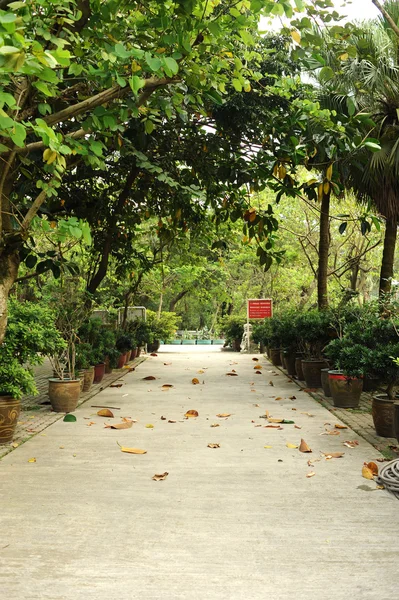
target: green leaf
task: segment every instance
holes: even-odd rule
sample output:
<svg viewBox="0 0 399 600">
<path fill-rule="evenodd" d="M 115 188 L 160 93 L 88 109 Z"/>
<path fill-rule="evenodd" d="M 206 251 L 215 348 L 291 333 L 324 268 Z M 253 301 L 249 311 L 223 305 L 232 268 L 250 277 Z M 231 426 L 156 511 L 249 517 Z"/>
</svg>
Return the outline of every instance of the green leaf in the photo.
<svg viewBox="0 0 399 600">
<path fill-rule="evenodd" d="M 242 85 L 239 79 L 235 78 L 233 79 L 232 80 L 232 84 L 236 91 L 238 92 L 242 92 Z"/>
<path fill-rule="evenodd" d="M 145 53 L 145 58 L 146 62 L 149 67 L 153 72 L 157 72 L 161 67 L 162 66 L 162 62 L 159 57 L 153 56 L 148 52 Z"/>
<path fill-rule="evenodd" d="M 7 116 L 4 116 L 0 115 L 0 128 L 3 129 L 7 129 L 14 126 L 15 122 L 14 121 L 11 117 Z"/>
<path fill-rule="evenodd" d="M 347 228 L 347 224 L 349 223 L 345 222 L 341 224 L 340 224 L 339 228 L 339 232 L 341 235 L 345 232 Z"/>
<path fill-rule="evenodd" d="M 149 119 L 147 119 L 144 123 L 145 130 L 147 134 L 151 134 L 155 127 L 154 122 Z"/>
<path fill-rule="evenodd" d="M 66 414 L 63 420 L 65 422 L 76 422 L 77 420 L 76 416 L 71 414 Z"/>
<path fill-rule="evenodd" d="M 41 81 L 37 81 L 33 83 L 34 86 L 45 95 L 49 97 L 53 96 L 53 93 L 49 88 L 46 83 L 45 83 Z"/>
<path fill-rule="evenodd" d="M 206 92 L 205 91 L 205 96 L 206 96 L 216 104 L 220 106 L 221 105 L 223 105 L 223 99 L 221 95 L 215 90 L 210 90 Z"/>
<path fill-rule="evenodd" d="M 319 77 L 322 82 L 326 82 L 334 77 L 335 74 L 332 68 L 327 66 L 325 66 L 320 70 Z"/>
<path fill-rule="evenodd" d="M 355 104 L 352 98 L 348 97 L 347 96 L 346 102 L 348 110 L 349 115 L 352 116 L 355 114 L 356 108 Z"/>
<path fill-rule="evenodd" d="M 19 147 L 24 147 L 24 142 L 26 138 L 26 131 L 25 127 L 21 124 L 20 123 L 16 123 L 13 128 L 12 133 L 11 131 L 10 136 L 15 145 Z"/>
<path fill-rule="evenodd" d="M 114 48 L 114 53 L 118 56 L 123 59 L 126 59 L 130 57 L 131 56 L 131 52 L 127 51 L 123 44 L 121 43 L 117 43 Z"/>
<path fill-rule="evenodd" d="M 8 13 L 4 14 L 0 14 L 0 23 L 10 23 L 15 22 L 17 17 L 15 14 L 11 13 Z"/>
<path fill-rule="evenodd" d="M 10 93 L 4 92 L 0 92 L 0 101 L 1 105 L 7 104 L 10 108 L 12 108 L 16 106 L 16 102 L 14 97 Z"/>
<path fill-rule="evenodd" d="M 373 141 L 368 140 L 363 144 L 372 151 L 375 152 L 377 152 L 381 150 L 381 146 L 377 143 Z"/>
<path fill-rule="evenodd" d="M 164 66 L 170 71 L 172 75 L 176 75 L 177 74 L 179 70 L 179 66 L 175 59 L 171 57 L 164 57 Z"/>
<path fill-rule="evenodd" d="M 27 256 L 25 260 L 25 264 L 28 269 L 33 269 L 36 265 L 37 261 L 37 257 L 34 255 L 31 254 Z"/>
<path fill-rule="evenodd" d="M 13 46 L 3 46 L 1 47 L 0 48 L 0 55 L 19 54 L 21 51 L 21 49 Z"/>
<path fill-rule="evenodd" d="M 129 83 L 132 90 L 135 95 L 137 95 L 139 90 L 144 87 L 145 83 L 145 80 L 141 78 L 136 75 L 134 75 L 129 79 Z"/>
</svg>

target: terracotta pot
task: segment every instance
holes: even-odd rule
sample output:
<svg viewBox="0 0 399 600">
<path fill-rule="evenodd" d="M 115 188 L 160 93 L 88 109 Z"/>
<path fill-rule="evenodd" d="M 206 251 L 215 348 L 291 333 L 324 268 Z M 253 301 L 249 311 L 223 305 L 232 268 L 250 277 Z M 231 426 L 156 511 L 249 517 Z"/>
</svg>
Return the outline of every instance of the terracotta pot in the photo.
<svg viewBox="0 0 399 600">
<path fill-rule="evenodd" d="M 126 354 L 120 354 L 118 361 L 117 366 L 118 369 L 122 369 L 124 366 L 126 362 Z"/>
<path fill-rule="evenodd" d="M 270 359 L 273 365 L 276 366 L 281 366 L 280 348 L 276 349 L 277 348 L 271 348 L 270 351 Z"/>
<path fill-rule="evenodd" d="M 325 360 L 310 360 L 302 359 L 302 367 L 305 380 L 306 384 L 308 388 L 322 388 L 321 379 L 321 369 L 329 367 Z"/>
<path fill-rule="evenodd" d="M 140 347 L 142 346 L 138 346 L 137 349 L 137 355 L 135 356 L 139 357 L 141 353 L 142 348 Z"/>
<path fill-rule="evenodd" d="M 131 360 L 134 360 L 137 356 L 137 348 L 134 348 L 131 352 Z"/>
<path fill-rule="evenodd" d="M 297 379 L 300 381 L 304 381 L 305 378 L 304 375 L 302 367 L 302 356 L 297 356 L 295 359 L 295 368 Z"/>
<path fill-rule="evenodd" d="M 94 383 L 96 384 L 101 382 L 104 376 L 105 372 L 105 362 L 95 365 L 94 370 Z"/>
<path fill-rule="evenodd" d="M 284 356 L 285 362 L 285 366 L 289 375 L 292 377 L 296 376 L 295 363 L 296 359 L 295 354 L 295 352 L 289 351 L 285 351 Z"/>
<path fill-rule="evenodd" d="M 395 401 L 394 404 L 394 427 L 396 439 L 397 439 L 399 443 L 399 401 Z"/>
<path fill-rule="evenodd" d="M 85 368 L 83 377 L 84 379 L 83 388 L 83 392 L 87 392 L 90 390 L 94 380 L 94 366 L 87 369 L 86 370 Z"/>
<path fill-rule="evenodd" d="M 329 379 L 329 368 L 325 368 L 321 370 L 321 381 L 323 392 L 326 397 L 331 397 L 331 393 Z"/>
<path fill-rule="evenodd" d="M 363 382 L 362 378 L 357 378 L 345 376 L 341 371 L 329 371 L 329 380 L 331 393 L 333 400 L 334 406 L 341 408 L 358 408 L 363 386 Z"/>
<path fill-rule="evenodd" d="M 105 374 L 111 374 L 113 372 L 113 368 L 110 367 L 110 360 L 108 356 L 107 356 L 105 360 Z"/>
<path fill-rule="evenodd" d="M 394 400 L 390 400 L 385 394 L 382 394 L 373 396 L 372 401 L 372 415 L 375 429 L 378 436 L 390 438 L 395 438 L 394 411 L 395 413 L 394 404 Z"/>
<path fill-rule="evenodd" d="M 131 350 L 127 352 L 126 355 L 126 363 L 128 363 L 131 359 Z"/>
<path fill-rule="evenodd" d="M 12 441 L 20 412 L 21 405 L 20 400 L 15 399 L 10 396 L 2 395 L 0 398 L 0 444 L 4 444 Z"/>
<path fill-rule="evenodd" d="M 285 359 L 285 351 L 284 349 L 280 349 L 280 361 L 281 365 L 284 369 L 286 368 Z"/>
<path fill-rule="evenodd" d="M 66 413 L 73 412 L 76 408 L 80 393 L 80 379 L 69 380 L 67 379 L 63 380 L 52 378 L 49 381 L 49 396 L 53 411 Z"/>
</svg>

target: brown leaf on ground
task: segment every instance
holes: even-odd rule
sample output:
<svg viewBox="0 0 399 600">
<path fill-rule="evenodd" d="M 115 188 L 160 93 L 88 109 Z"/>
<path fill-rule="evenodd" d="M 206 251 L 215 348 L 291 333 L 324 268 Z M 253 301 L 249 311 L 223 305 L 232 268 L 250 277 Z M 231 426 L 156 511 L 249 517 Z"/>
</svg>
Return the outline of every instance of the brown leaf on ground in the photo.
<svg viewBox="0 0 399 600">
<path fill-rule="evenodd" d="M 374 475 L 372 471 L 365 465 L 362 468 L 362 477 L 363 477 L 369 480 L 373 480 L 374 479 Z"/>
<path fill-rule="evenodd" d="M 222 418 L 226 418 L 232 415 L 232 413 L 220 413 L 216 415 L 217 417 Z"/>
<path fill-rule="evenodd" d="M 255 393 L 256 393 L 256 390 L 255 389 L 251 389 L 250 392 Z"/>
<path fill-rule="evenodd" d="M 154 352 L 150 354 L 150 356 L 155 357 L 159 356 L 157 354 L 157 353 Z"/>
<path fill-rule="evenodd" d="M 343 457 L 345 453 L 343 452 L 332 452 L 330 453 L 322 453 L 326 460 L 329 460 L 335 458 L 341 458 Z"/>
<path fill-rule="evenodd" d="M 306 476 L 308 478 L 310 478 L 316 475 L 316 473 L 312 471 L 313 472 L 309 472 Z"/>
<path fill-rule="evenodd" d="M 297 429 L 302 429 L 302 426 L 296 425 L 295 423 L 294 427 Z"/>
<path fill-rule="evenodd" d="M 284 419 L 281 419 L 268 417 L 267 416 L 269 423 L 283 423 Z"/>
<path fill-rule="evenodd" d="M 96 424 L 96 422 L 92 421 L 91 421 L 86 425 L 89 427 Z"/>
<path fill-rule="evenodd" d="M 317 388 L 304 388 L 302 391 L 309 393 L 312 392 L 317 392 Z"/>
<path fill-rule="evenodd" d="M 300 413 L 306 415 L 310 417 L 314 417 L 315 415 L 311 413 L 307 412 L 302 412 Z"/>
<path fill-rule="evenodd" d="M 256 373 L 254 374 L 260 374 L 261 376 L 262 372 L 258 370 L 254 372 Z"/>
<path fill-rule="evenodd" d="M 256 370 L 257 369 L 262 369 L 262 365 L 256 364 L 253 368 Z"/>
<path fill-rule="evenodd" d="M 185 417 L 188 418 L 195 418 L 199 416 L 199 414 L 197 410 L 191 409 L 192 410 L 188 410 L 185 414 Z"/>
<path fill-rule="evenodd" d="M 326 430 L 326 431 L 319 434 L 320 435 L 340 435 L 340 431 L 336 430 Z"/>
<path fill-rule="evenodd" d="M 196 372 L 200 374 L 202 374 L 206 372 L 202 369 L 200 369 Z"/>
<path fill-rule="evenodd" d="M 373 473 L 373 475 L 377 476 L 379 472 L 379 470 L 377 464 L 374 462 L 370 462 L 366 464 L 367 468 Z"/>
<path fill-rule="evenodd" d="M 123 420 L 123 422 L 121 423 L 111 424 L 105 423 L 104 426 L 105 428 L 118 429 L 127 429 L 132 427 L 133 423 L 133 421 L 131 420 Z"/>
<path fill-rule="evenodd" d="M 207 447 L 215 449 L 216 448 L 220 448 L 220 444 L 215 443 L 211 443 L 207 445 Z"/>
<path fill-rule="evenodd" d="M 258 404 L 254 404 L 254 407 L 260 407 L 260 405 Z"/>
<path fill-rule="evenodd" d="M 279 396 L 275 398 L 275 401 L 279 401 L 283 399 L 283 398 Z"/>
<path fill-rule="evenodd" d="M 132 448 L 121 446 L 120 447 L 121 451 L 126 453 L 142 455 L 147 453 L 147 451 L 142 449 L 136 448 Z"/>
<path fill-rule="evenodd" d="M 348 429 L 348 426 L 339 424 L 335 424 L 335 428 L 338 429 Z"/>
<path fill-rule="evenodd" d="M 165 480 L 169 473 L 167 472 L 162 473 L 164 474 L 156 474 L 151 478 L 156 481 L 160 481 Z"/>
<path fill-rule="evenodd" d="M 168 366 L 172 365 L 172 362 L 164 362 L 164 364 L 163 362 L 164 366 Z"/>
<path fill-rule="evenodd" d="M 151 376 L 147 376 L 141 379 L 145 380 L 156 380 L 156 377 L 154 376 L 149 375 Z"/>
<path fill-rule="evenodd" d="M 265 410 L 265 414 L 266 418 L 270 419 L 269 418 L 270 416 L 270 412 L 267 410 Z"/>
<path fill-rule="evenodd" d="M 296 400 L 296 396 L 292 395 L 294 396 L 289 396 L 289 399 L 292 400 Z"/>
<path fill-rule="evenodd" d="M 192 380 L 192 384 L 195 385 L 196 385 L 200 384 L 200 380 L 199 382 L 198 378 L 193 378 Z"/>
<path fill-rule="evenodd" d="M 274 383 L 271 381 L 269 381 L 269 385 L 272 386 L 274 386 Z"/>
<path fill-rule="evenodd" d="M 278 425 L 267 425 L 263 427 L 267 428 L 280 429 L 284 429 L 282 428 Z"/>
<path fill-rule="evenodd" d="M 26 462 L 31 463 L 36 463 L 36 458 L 31 458 Z"/>
<path fill-rule="evenodd" d="M 213 428 L 215 427 L 219 427 L 221 425 L 218 423 L 214 423 L 209 426 Z"/>
<path fill-rule="evenodd" d="M 114 414 L 108 409 L 101 409 L 103 410 L 99 410 L 97 413 L 98 416 L 113 418 L 114 418 Z"/>
<path fill-rule="evenodd" d="M 119 383 L 117 384 L 112 384 L 108 387 L 113 388 L 119 388 L 123 386 L 123 383 Z"/>
<path fill-rule="evenodd" d="M 343 442 L 343 446 L 344 445 L 349 448 L 356 448 L 359 444 L 360 443 L 356 440 L 352 440 L 354 441 L 347 441 Z"/>
<path fill-rule="evenodd" d="M 168 420 L 168 423 L 176 423 L 176 420 Z"/>
<path fill-rule="evenodd" d="M 301 442 L 299 447 L 299 451 L 304 453 L 308 453 L 312 452 L 312 451 L 308 445 L 304 440 L 305 439 L 301 439 Z"/>
<path fill-rule="evenodd" d="M 252 361 L 258 362 L 259 359 L 254 357 L 253 359 L 252 357 Z"/>
<path fill-rule="evenodd" d="M 164 384 L 163 383 L 162 388 L 169 389 L 167 388 L 172 388 L 175 387 L 171 384 Z"/>
<path fill-rule="evenodd" d="M 166 417 L 162 416 L 159 418 L 162 420 L 167 420 Z"/>
<path fill-rule="evenodd" d="M 225 374 L 228 376 L 237 376 L 239 375 L 235 372 L 229 372 Z"/>
</svg>

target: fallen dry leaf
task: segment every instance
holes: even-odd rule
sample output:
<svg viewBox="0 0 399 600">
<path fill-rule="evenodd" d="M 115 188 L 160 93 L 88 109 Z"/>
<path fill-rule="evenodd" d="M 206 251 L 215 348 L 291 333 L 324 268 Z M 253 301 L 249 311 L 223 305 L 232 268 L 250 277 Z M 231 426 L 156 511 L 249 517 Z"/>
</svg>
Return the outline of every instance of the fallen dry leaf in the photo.
<svg viewBox="0 0 399 600">
<path fill-rule="evenodd" d="M 20 444 L 15 442 L 10 445 L 14 448 L 17 448 L 19 445 Z"/>
<path fill-rule="evenodd" d="M 300 413 L 306 415 L 310 417 L 314 417 L 315 415 L 311 413 L 307 412 L 302 412 Z"/>
<path fill-rule="evenodd" d="M 215 415 L 220 418 L 226 418 L 232 415 L 232 413 L 222 413 Z"/>
<path fill-rule="evenodd" d="M 119 388 L 123 386 L 123 384 L 121 383 L 117 383 L 119 384 L 112 384 L 108 387 L 113 388 Z"/>
<path fill-rule="evenodd" d="M 168 423 L 175 423 L 178 421 L 174 420 L 168 420 Z"/>
<path fill-rule="evenodd" d="M 316 473 L 312 471 L 313 472 L 309 472 L 306 476 L 308 478 L 310 478 L 316 475 Z"/>
<path fill-rule="evenodd" d="M 289 396 L 289 399 L 292 400 L 296 400 L 296 396 Z"/>
<path fill-rule="evenodd" d="M 99 410 L 97 413 L 98 416 L 113 418 L 114 418 L 114 414 L 108 409 L 101 409 L 103 410 Z"/>
<path fill-rule="evenodd" d="M 283 399 L 283 398 L 279 396 L 275 398 L 275 401 L 279 401 Z"/>
<path fill-rule="evenodd" d="M 303 440 L 305 439 L 301 439 L 301 442 L 299 447 L 299 451 L 304 453 L 308 453 L 312 452 L 312 451 L 305 441 Z"/>
<path fill-rule="evenodd" d="M 163 362 L 164 366 L 168 366 L 172 365 L 172 362 L 164 362 L 164 364 Z"/>
<path fill-rule="evenodd" d="M 192 384 L 195 385 L 196 385 L 200 384 L 200 380 L 199 382 L 198 378 L 193 378 L 192 380 Z"/>
<path fill-rule="evenodd" d="M 213 428 L 215 427 L 219 427 L 221 425 L 218 423 L 214 423 L 209 426 Z"/>
<path fill-rule="evenodd" d="M 262 372 L 259 370 L 258 370 L 254 372 L 256 373 L 254 374 L 258 374 L 262 375 Z"/>
<path fill-rule="evenodd" d="M 164 474 L 156 474 L 151 478 L 156 481 L 160 481 L 165 480 L 169 473 L 167 472 L 162 473 Z"/>
<path fill-rule="evenodd" d="M 196 372 L 200 374 L 202 374 L 206 372 L 202 369 L 201 369 Z"/>
<path fill-rule="evenodd" d="M 188 418 L 194 418 L 199 416 L 199 415 L 198 411 L 191 409 L 193 410 L 189 410 L 185 413 L 185 417 Z"/>
<path fill-rule="evenodd" d="M 326 461 L 327 460 L 334 458 L 341 458 L 343 457 L 345 453 L 343 452 L 334 452 L 330 453 L 322 453 L 325 457 Z"/>
<path fill-rule="evenodd" d="M 271 445 L 267 445 L 263 447 L 266 449 L 269 449 L 273 447 Z"/>
<path fill-rule="evenodd" d="M 216 448 L 220 448 L 220 445 L 216 443 L 211 443 L 207 445 L 207 447 L 215 449 Z"/>
<path fill-rule="evenodd" d="M 369 480 L 373 480 L 374 479 L 374 475 L 372 471 L 365 465 L 362 468 L 362 476 L 367 479 Z"/>
<path fill-rule="evenodd" d="M 150 356 L 157 357 L 158 356 L 157 353 L 154 352 L 150 354 Z"/>
<path fill-rule="evenodd" d="M 152 424 L 146 424 L 145 427 L 150 429 L 154 428 L 154 425 Z"/>
<path fill-rule="evenodd" d="M 258 362 L 259 359 L 255 357 L 251 359 L 253 360 L 252 361 Z"/>
<path fill-rule="evenodd" d="M 142 455 L 147 453 L 147 451 L 142 449 L 136 448 L 132 448 L 121 446 L 120 447 L 121 451 L 127 453 Z"/>
<path fill-rule="evenodd" d="M 286 444 L 287 448 L 293 449 L 297 449 L 298 447 L 298 445 L 290 443 L 288 443 Z"/>
<path fill-rule="evenodd" d="M 296 425 L 295 423 L 294 427 L 297 429 L 302 429 L 302 426 Z"/>
<path fill-rule="evenodd" d="M 254 404 L 254 407 L 260 407 L 260 405 L 258 404 Z"/>
<path fill-rule="evenodd" d="M 320 435 L 340 435 L 340 432 L 337 430 L 328 430 L 330 431 L 326 431 L 319 434 Z"/>
<path fill-rule="evenodd" d="M 162 420 L 167 420 L 166 417 L 162 416 L 159 418 Z"/>
<path fill-rule="evenodd" d="M 306 388 L 301 391 L 303 391 L 308 393 L 311 392 L 317 392 L 317 388 Z"/>
<path fill-rule="evenodd" d="M 359 445 L 359 442 L 356 440 L 352 440 L 354 441 L 347 441 L 343 442 L 343 445 L 350 448 L 354 448 Z"/>
<path fill-rule="evenodd" d="M 126 429 L 131 428 L 133 424 L 133 420 L 123 420 L 123 422 L 121 423 L 111 424 L 105 423 L 104 426 L 105 428 L 118 429 Z"/>
<path fill-rule="evenodd" d="M 260 369 L 262 369 L 262 365 L 256 364 L 258 365 L 256 365 L 253 367 L 255 370 Z"/>
<path fill-rule="evenodd" d="M 373 473 L 373 475 L 377 476 L 379 472 L 379 470 L 377 464 L 374 462 L 370 462 L 366 464 L 367 468 Z"/>
<path fill-rule="evenodd" d="M 268 419 L 269 423 L 283 423 L 284 419 L 270 418 L 269 416 Z"/>
<path fill-rule="evenodd" d="M 87 425 L 88 427 L 92 426 L 96 424 L 96 422 L 92 421 L 90 421 Z"/>
<path fill-rule="evenodd" d="M 36 458 L 30 458 L 28 461 L 28 463 L 36 463 Z"/>
<path fill-rule="evenodd" d="M 164 384 L 163 383 L 162 388 L 172 388 L 175 387 L 171 384 Z"/>
<path fill-rule="evenodd" d="M 229 372 L 225 374 L 228 376 L 237 376 L 239 375 L 235 372 Z"/>
<path fill-rule="evenodd" d="M 268 425 L 263 427 L 267 428 L 282 429 L 284 429 L 279 426 L 280 425 Z"/>
<path fill-rule="evenodd" d="M 335 424 L 335 428 L 338 429 L 348 429 L 348 426 L 339 424 Z"/>
<path fill-rule="evenodd" d="M 274 386 L 274 383 L 271 381 L 269 381 L 269 385 L 272 386 Z"/>
<path fill-rule="evenodd" d="M 147 376 L 141 379 L 145 380 L 156 380 L 156 377 L 154 376 L 149 375 L 151 376 Z"/>
</svg>

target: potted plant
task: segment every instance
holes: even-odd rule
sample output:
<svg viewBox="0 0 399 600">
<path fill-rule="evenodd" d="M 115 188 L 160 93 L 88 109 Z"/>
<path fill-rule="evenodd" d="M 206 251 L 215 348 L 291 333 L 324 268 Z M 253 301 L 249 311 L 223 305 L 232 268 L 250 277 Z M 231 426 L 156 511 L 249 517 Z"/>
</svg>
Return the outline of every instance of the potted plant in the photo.
<svg viewBox="0 0 399 600">
<path fill-rule="evenodd" d="M 354 343 L 351 338 L 345 337 L 339 338 L 332 341 L 328 344 L 325 350 L 326 355 L 334 366 L 334 368 L 328 371 L 329 386 L 331 395 L 335 406 L 341 408 L 358 408 L 360 399 L 363 388 L 363 377 L 368 358 L 367 348 L 358 343 Z"/>
<path fill-rule="evenodd" d="M 139 356 L 142 348 L 153 342 L 154 338 L 153 333 L 150 326 L 147 322 L 142 319 L 135 319 L 126 323 L 125 330 L 125 335 L 130 336 L 131 341 L 130 343 L 129 350 L 133 349 L 133 344 L 135 344 L 137 348 L 137 356 Z"/>
<path fill-rule="evenodd" d="M 221 322 L 221 327 L 227 344 L 231 345 L 234 351 L 239 352 L 241 349 L 241 343 L 244 332 L 244 319 L 236 316 L 229 315 L 223 318 Z"/>
<path fill-rule="evenodd" d="M 83 380 L 83 384 L 81 388 L 83 392 L 89 392 L 94 380 L 94 366 L 93 349 L 91 345 L 87 342 L 80 342 L 76 344 L 76 349 L 75 368 L 79 377 Z"/>
<path fill-rule="evenodd" d="M 62 351 L 48 354 L 56 376 L 49 379 L 49 396 L 52 407 L 55 412 L 71 412 L 76 409 L 80 393 L 80 379 L 75 376 L 76 346 L 79 340 L 78 331 L 88 314 L 87 300 L 86 295 L 80 288 L 80 283 L 78 279 L 64 277 L 61 282 L 55 282 L 50 288 L 52 304 L 55 308 L 55 325 L 64 341 L 64 347 Z"/>
<path fill-rule="evenodd" d="M 9 311 L 8 324 L 4 341 L 0 348 L 0 443 L 6 443 L 12 441 L 20 410 L 20 401 L 22 396 L 26 394 L 38 394 L 31 366 L 42 364 L 44 355 L 50 352 L 58 352 L 64 347 L 64 343 L 54 325 L 54 312 L 39 303 L 21 302 L 11 299 L 9 305 Z"/>
<path fill-rule="evenodd" d="M 329 311 L 322 311 L 312 310 L 305 313 L 300 313 L 296 318 L 296 327 L 299 347 L 305 357 L 301 359 L 301 363 L 304 377 L 307 387 L 312 388 L 321 388 L 321 369 L 329 367 L 323 355 L 323 350 L 327 344 L 335 335 L 330 324 L 331 317 Z"/>
<path fill-rule="evenodd" d="M 115 346 L 119 354 L 117 362 L 116 368 L 120 369 L 124 366 L 126 362 L 127 352 L 131 349 L 132 343 L 132 337 L 128 335 L 123 331 L 119 331 L 116 335 L 116 341 Z"/>
<path fill-rule="evenodd" d="M 161 341 L 167 343 L 174 338 L 178 326 L 177 322 L 179 317 L 173 312 L 162 312 L 158 315 L 155 311 L 147 310 L 147 323 L 151 331 L 153 341 L 147 344 L 147 348 L 148 352 L 157 352 Z"/>
</svg>

